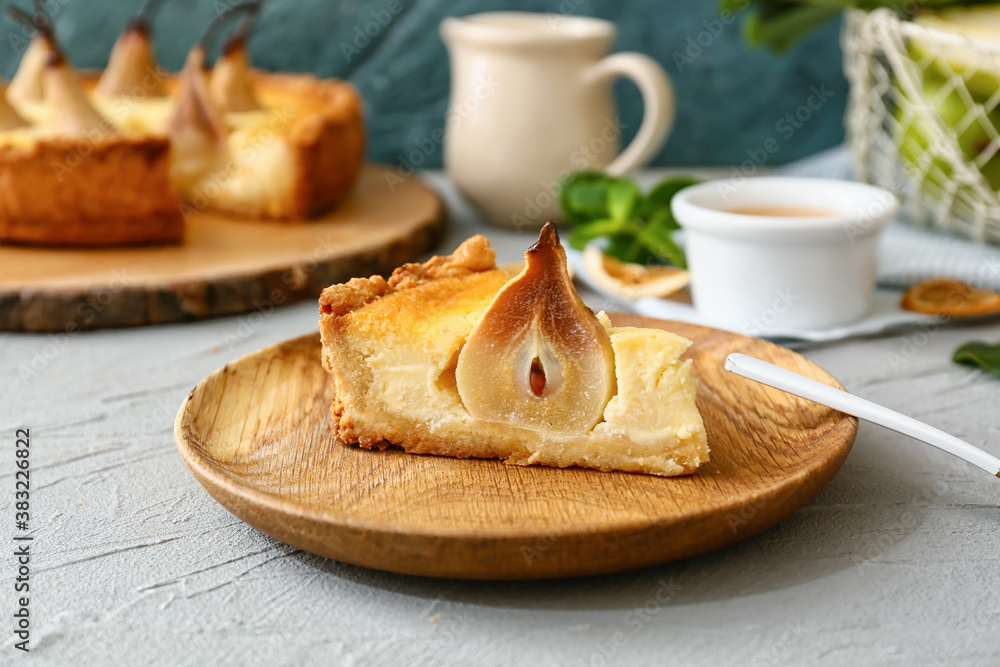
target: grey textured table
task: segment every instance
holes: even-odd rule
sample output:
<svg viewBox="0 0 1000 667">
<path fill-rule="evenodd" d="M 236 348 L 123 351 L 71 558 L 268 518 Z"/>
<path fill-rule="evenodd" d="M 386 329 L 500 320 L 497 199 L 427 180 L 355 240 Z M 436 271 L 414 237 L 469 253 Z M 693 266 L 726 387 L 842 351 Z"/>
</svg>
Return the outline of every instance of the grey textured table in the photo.
<svg viewBox="0 0 1000 667">
<path fill-rule="evenodd" d="M 828 665 L 1000 664 L 999 482 L 971 466 L 877 427 L 862 425 L 854 450 L 840 473 L 816 500 L 767 533 L 724 551 L 655 569 L 581 580 L 499 584 L 431 580 L 382 573 L 328 561 L 276 542 L 235 519 L 208 497 L 188 473 L 173 445 L 172 420 L 183 397 L 204 376 L 232 359 L 315 328 L 317 316 L 313 302 L 272 312 L 183 325 L 91 333 L 70 337 L 0 335 L 0 429 L 3 481 L 0 490 L 7 544 L 12 545 L 15 428 L 31 428 L 32 499 L 31 656 L 14 649 L 15 569 L 12 546 L 0 560 L 0 664 L 75 665 L 337 664 L 342 665 L 466 664 L 673 664 Z M 1000 324 L 838 343 L 806 352 L 856 393 L 914 415 L 1000 455 L 1000 381 L 950 363 L 951 350 L 969 339 L 1000 340 Z M 452 200 L 453 227 L 442 251 L 478 230 L 492 237 L 502 261 L 516 261 L 532 237 L 485 228 L 463 205 Z"/>
</svg>

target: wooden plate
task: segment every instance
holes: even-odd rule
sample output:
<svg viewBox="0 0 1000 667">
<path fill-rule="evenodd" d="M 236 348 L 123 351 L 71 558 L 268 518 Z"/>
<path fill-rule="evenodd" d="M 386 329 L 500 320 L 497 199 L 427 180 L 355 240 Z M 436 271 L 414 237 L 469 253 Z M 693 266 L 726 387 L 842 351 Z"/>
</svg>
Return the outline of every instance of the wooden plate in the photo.
<svg viewBox="0 0 1000 667">
<path fill-rule="evenodd" d="M 315 297 L 327 286 L 357 276 L 385 273 L 432 250 L 442 237 L 445 224 L 444 205 L 434 191 L 415 178 L 385 180 L 396 171 L 386 166 L 368 165 L 348 200 L 321 218 L 303 222 L 287 222 L 239 219 L 205 211 L 190 217 L 185 243 L 174 246 L 93 249 L 0 246 L 0 331 L 60 331 L 153 324 L 206 318 L 258 310 L 263 312 L 305 298 Z"/>
<path fill-rule="evenodd" d="M 333 440 L 327 426 L 333 387 L 321 365 L 318 333 L 299 338 L 256 352 L 215 372 L 195 388 L 181 406 L 174 429 L 180 453 L 197 480 L 229 512 L 276 539 L 329 558 L 383 570 L 428 576 L 485 579 L 547 578 L 605 573 L 656 564 L 711 551 L 753 535 L 780 521 L 814 497 L 840 468 L 856 436 L 857 420 L 815 404 L 751 382 L 723 370 L 726 355 L 741 351 L 839 387 L 833 377 L 801 356 L 767 342 L 702 327 L 625 315 L 611 316 L 615 324 L 661 327 L 695 340 L 690 352 L 699 384 L 698 404 L 708 431 L 712 459 L 692 476 L 671 478 L 585 470 L 510 466 L 492 460 L 462 460 L 342 446 Z"/>
</svg>

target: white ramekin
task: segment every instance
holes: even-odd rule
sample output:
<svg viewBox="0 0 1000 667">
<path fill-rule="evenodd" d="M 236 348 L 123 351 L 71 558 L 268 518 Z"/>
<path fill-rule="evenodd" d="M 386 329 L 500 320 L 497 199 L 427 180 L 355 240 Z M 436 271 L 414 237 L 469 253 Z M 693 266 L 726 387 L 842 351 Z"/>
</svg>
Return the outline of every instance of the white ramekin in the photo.
<svg viewBox="0 0 1000 667">
<path fill-rule="evenodd" d="M 695 307 L 713 325 L 754 336 L 766 335 L 769 330 L 815 329 L 844 324 L 866 315 L 876 283 L 878 241 L 881 231 L 897 214 L 898 200 L 883 188 L 840 180 L 787 177 L 762 177 L 706 182 L 683 190 L 673 198 L 672 209 L 684 232 Z M 843 215 L 818 217 L 771 217 L 731 213 L 732 208 L 791 207 L 840 211 Z"/>
</svg>

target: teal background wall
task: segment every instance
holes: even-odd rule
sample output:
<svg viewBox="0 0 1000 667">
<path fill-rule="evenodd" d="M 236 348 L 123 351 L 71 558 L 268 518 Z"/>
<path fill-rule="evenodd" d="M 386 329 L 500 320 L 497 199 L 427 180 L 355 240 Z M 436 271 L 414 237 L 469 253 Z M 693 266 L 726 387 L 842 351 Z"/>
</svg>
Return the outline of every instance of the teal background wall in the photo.
<svg viewBox="0 0 1000 667">
<path fill-rule="evenodd" d="M 263 68 L 313 72 L 319 76 L 349 78 L 366 98 L 371 159 L 392 163 L 443 124 L 448 92 L 448 62 L 436 27 L 444 16 L 507 9 L 589 15 L 616 21 L 620 32 L 614 50 L 637 50 L 656 58 L 671 74 L 678 96 L 678 115 L 673 134 L 655 161 L 661 165 L 715 165 L 740 164 L 772 137 L 781 148 L 767 159 L 770 164 L 784 163 L 839 143 L 843 138 L 842 120 L 847 91 L 838 43 L 839 25 L 829 24 L 782 57 L 744 45 L 738 20 L 726 24 L 718 20 L 717 0 L 479 0 L 267 0 L 251 44 L 254 64 Z M 78 67 L 103 67 L 116 36 L 142 2 L 138 0 L 46 0 L 65 50 Z M 179 69 L 187 50 L 219 10 L 237 0 L 167 0 L 155 23 L 156 51 L 164 67 Z M 628 140 L 642 117 L 640 97 L 631 84 L 619 83 L 616 89 Z M 0 66 L 8 79 L 17 65 L 20 27 L 5 22 L 6 45 L 0 48 Z M 814 87 L 827 98 L 804 122 L 781 122 L 803 105 Z M 426 163 L 440 166 L 440 145 Z M 17 2 L 27 9 L 30 0 Z"/>
</svg>

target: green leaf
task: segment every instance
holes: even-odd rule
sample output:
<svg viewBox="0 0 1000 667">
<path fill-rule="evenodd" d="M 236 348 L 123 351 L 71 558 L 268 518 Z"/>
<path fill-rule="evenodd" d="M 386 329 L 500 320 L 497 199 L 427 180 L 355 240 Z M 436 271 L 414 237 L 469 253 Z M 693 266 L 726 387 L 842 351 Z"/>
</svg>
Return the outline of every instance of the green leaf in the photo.
<svg viewBox="0 0 1000 667">
<path fill-rule="evenodd" d="M 577 224 L 596 219 L 608 217 L 607 203 L 608 189 L 614 179 L 600 172 L 588 171 L 580 171 L 572 174 L 565 179 L 560 186 L 559 201 L 566 220 L 572 224 Z"/>
<path fill-rule="evenodd" d="M 616 220 L 608 219 L 601 219 L 587 222 L 573 226 L 569 239 L 570 246 L 576 249 L 581 250 L 592 240 L 618 232 L 622 228 L 622 223 Z"/>
<path fill-rule="evenodd" d="M 649 218 L 647 226 L 656 229 L 661 229 L 667 232 L 678 231 L 680 227 L 675 218 L 671 210 L 667 209 L 660 209 Z"/>
<path fill-rule="evenodd" d="M 660 259 L 681 268 L 687 268 L 686 259 L 684 252 L 677 244 L 669 234 L 666 235 L 654 233 L 647 229 L 640 234 L 639 239 L 648 250 Z"/>
<path fill-rule="evenodd" d="M 676 230 L 680 228 L 673 216 L 670 205 L 673 198 L 676 194 L 685 188 L 700 182 L 690 176 L 668 178 L 657 184 L 648 194 L 645 198 L 645 205 L 642 214 L 649 224 L 659 227 L 665 224 L 667 229 Z"/>
<path fill-rule="evenodd" d="M 623 223 L 629 221 L 632 217 L 640 192 L 636 183 L 627 179 L 616 179 L 609 186 L 607 192 L 607 210 L 610 218 Z"/>
<path fill-rule="evenodd" d="M 975 366 L 1000 377 L 1000 344 L 992 345 L 983 342 L 978 341 L 965 344 L 958 348 L 954 354 L 952 360 L 957 363 Z"/>
<path fill-rule="evenodd" d="M 665 179 L 659 183 L 648 193 L 646 198 L 652 210 L 670 209 L 670 205 L 673 198 L 677 193 L 687 187 L 697 184 L 699 180 L 692 177 L 682 176 L 684 177 L 673 177 Z"/>
<path fill-rule="evenodd" d="M 754 35 L 758 42 L 765 44 L 774 52 L 780 54 L 785 52 L 806 35 L 810 33 L 821 25 L 836 17 L 841 12 L 839 8 L 808 6 L 798 6 L 771 17 L 761 16 Z"/>
<path fill-rule="evenodd" d="M 620 261 L 641 264 L 655 263 L 658 259 L 641 244 L 636 243 L 636 236 L 632 233 L 623 233 L 610 236 L 607 247 L 604 249 L 605 253 L 620 260 Z"/>
<path fill-rule="evenodd" d="M 613 178 L 599 172 L 586 171 L 573 173 L 563 181 L 560 191 L 560 202 L 566 219 L 573 225 L 568 241 L 571 247 L 581 249 L 597 238 L 607 238 L 604 252 L 622 261 L 643 264 L 667 262 L 682 267 L 686 265 L 683 251 L 674 241 L 671 234 L 679 228 L 670 210 L 670 202 L 679 190 L 698 182 L 691 177 L 675 177 L 666 179 L 654 187 L 648 196 L 643 196 L 639 187 L 634 181 L 624 178 Z"/>
</svg>

